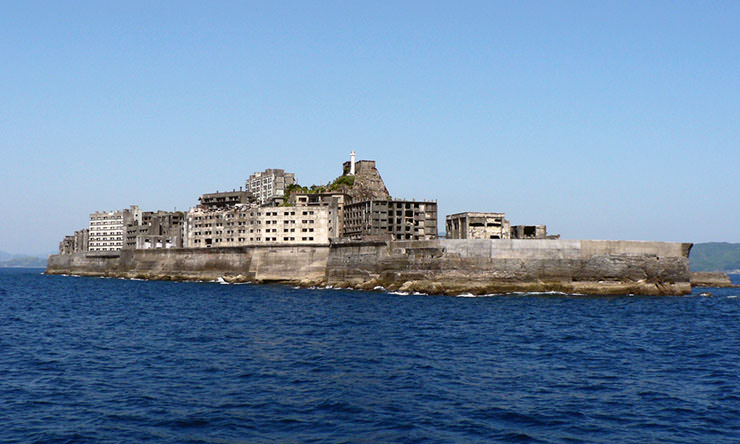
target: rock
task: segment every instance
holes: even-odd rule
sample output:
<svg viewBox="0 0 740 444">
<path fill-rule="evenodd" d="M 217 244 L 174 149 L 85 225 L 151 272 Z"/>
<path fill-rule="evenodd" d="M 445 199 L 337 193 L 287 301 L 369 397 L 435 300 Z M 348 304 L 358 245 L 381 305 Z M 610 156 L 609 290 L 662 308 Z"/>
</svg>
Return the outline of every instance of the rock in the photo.
<svg viewBox="0 0 740 444">
<path fill-rule="evenodd" d="M 723 272 L 691 272 L 690 277 L 691 287 L 704 287 L 725 288 L 736 287 L 732 283 L 728 274 Z"/>
</svg>

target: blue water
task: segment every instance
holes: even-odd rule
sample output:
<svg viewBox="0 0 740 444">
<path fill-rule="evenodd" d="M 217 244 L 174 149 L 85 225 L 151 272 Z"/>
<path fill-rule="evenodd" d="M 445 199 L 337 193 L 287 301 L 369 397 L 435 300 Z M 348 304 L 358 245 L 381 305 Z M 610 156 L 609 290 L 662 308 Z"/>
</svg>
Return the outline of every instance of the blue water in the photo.
<svg viewBox="0 0 740 444">
<path fill-rule="evenodd" d="M 292 289 L 288 287 L 140 281 L 40 275 L 40 270 L 0 270 L 0 442 L 193 442 L 216 443 L 269 442 L 491 442 L 586 443 L 598 442 L 737 443 L 740 437 L 740 289 L 710 289 L 715 297 L 594 297 L 551 295 L 518 295 L 487 297 L 406 296 L 372 292 Z"/>
</svg>

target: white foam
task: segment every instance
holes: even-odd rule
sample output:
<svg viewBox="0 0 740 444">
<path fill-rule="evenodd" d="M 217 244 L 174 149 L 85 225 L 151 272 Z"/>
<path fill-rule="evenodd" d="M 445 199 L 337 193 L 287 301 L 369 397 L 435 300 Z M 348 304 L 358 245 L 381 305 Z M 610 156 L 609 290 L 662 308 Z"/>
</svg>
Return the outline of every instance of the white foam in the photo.
<svg viewBox="0 0 740 444">
<path fill-rule="evenodd" d="M 380 286 L 376 286 L 372 289 L 375 291 L 387 291 L 384 287 Z"/>
</svg>

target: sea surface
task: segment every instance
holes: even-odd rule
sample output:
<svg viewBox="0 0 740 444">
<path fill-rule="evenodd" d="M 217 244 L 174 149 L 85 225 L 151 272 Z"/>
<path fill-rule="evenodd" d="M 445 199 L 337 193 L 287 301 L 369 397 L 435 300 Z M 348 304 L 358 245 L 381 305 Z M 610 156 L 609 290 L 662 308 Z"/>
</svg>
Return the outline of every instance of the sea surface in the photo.
<svg viewBox="0 0 740 444">
<path fill-rule="evenodd" d="M 661 297 L 618 296 L 614 297 L 525 294 L 472 297 L 409 295 L 327 289 L 294 289 L 290 287 L 142 281 L 43 275 L 39 269 L 1 269 L 0 274 L 0 443 L 148 442 L 177 443 L 326 442 L 734 443 L 740 442 L 740 289 L 709 289 L 714 297 L 697 296 Z"/>
</svg>

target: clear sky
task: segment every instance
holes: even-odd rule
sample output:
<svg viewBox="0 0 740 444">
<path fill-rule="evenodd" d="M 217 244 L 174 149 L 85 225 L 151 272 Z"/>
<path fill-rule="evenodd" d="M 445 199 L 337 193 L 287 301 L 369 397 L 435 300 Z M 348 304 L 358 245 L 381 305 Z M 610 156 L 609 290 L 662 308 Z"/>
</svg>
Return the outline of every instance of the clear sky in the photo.
<svg viewBox="0 0 740 444">
<path fill-rule="evenodd" d="M 299 184 L 325 183 L 335 178 L 353 148 L 361 159 L 375 159 L 392 196 L 439 200 L 440 224 L 446 214 L 463 211 L 504 211 L 513 224 L 542 224 L 565 238 L 740 242 L 740 2 L 618 1 L 405 2 L 395 1 L 227 2 L 184 1 L 0 2 L 0 250 L 37 254 L 55 251 L 62 236 L 87 226 L 89 212 L 139 205 L 145 210 L 190 208 L 201 193 L 240 187 L 251 172 L 280 167 L 295 172 Z"/>
</svg>

